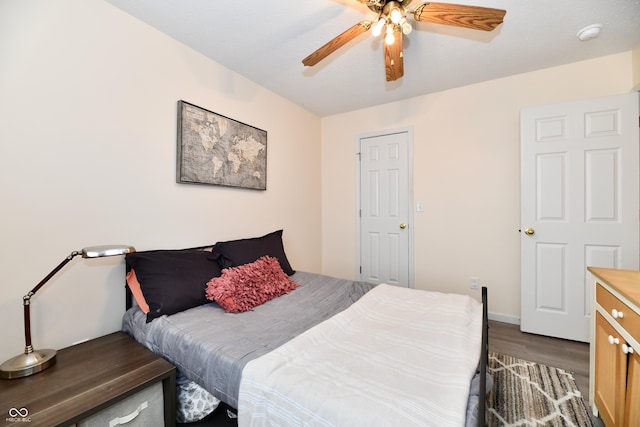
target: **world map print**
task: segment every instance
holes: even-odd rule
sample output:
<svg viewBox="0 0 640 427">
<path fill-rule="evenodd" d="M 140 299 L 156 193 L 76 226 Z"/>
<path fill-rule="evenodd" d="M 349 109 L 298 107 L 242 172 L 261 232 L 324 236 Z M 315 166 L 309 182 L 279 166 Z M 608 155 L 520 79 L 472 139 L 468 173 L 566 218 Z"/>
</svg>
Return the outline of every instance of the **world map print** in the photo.
<svg viewBox="0 0 640 427">
<path fill-rule="evenodd" d="M 178 140 L 178 155 L 177 182 L 182 183 L 198 183 L 266 190 L 267 132 L 209 111 L 183 101 L 179 101 Z"/>
</svg>

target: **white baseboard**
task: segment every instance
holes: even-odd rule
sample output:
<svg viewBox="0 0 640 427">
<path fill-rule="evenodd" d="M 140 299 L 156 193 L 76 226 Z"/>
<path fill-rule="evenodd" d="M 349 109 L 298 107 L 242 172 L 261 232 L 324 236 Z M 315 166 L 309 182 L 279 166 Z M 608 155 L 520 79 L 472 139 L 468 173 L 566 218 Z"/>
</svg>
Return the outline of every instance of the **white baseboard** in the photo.
<svg viewBox="0 0 640 427">
<path fill-rule="evenodd" d="M 488 319 L 491 320 L 517 325 L 520 325 L 520 318 L 516 316 L 502 314 L 500 313 L 493 313 L 489 312 L 488 315 Z"/>
</svg>

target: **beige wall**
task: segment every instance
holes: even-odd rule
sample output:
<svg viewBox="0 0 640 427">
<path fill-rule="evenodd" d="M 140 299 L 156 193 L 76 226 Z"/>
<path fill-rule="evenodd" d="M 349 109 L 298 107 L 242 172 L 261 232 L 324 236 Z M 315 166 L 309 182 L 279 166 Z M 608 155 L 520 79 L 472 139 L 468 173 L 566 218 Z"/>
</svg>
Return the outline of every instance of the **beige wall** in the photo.
<svg viewBox="0 0 640 427">
<path fill-rule="evenodd" d="M 635 91 L 640 91 L 640 42 L 635 47 L 632 52 L 632 59 L 633 65 L 632 63 L 633 77 L 633 86 Z"/>
<path fill-rule="evenodd" d="M 517 322 L 520 314 L 520 262 L 519 115 L 522 108 L 629 92 L 632 86 L 631 68 L 632 54 L 628 52 L 592 60 L 486 82 L 371 108 L 323 118 L 322 123 L 322 169 L 323 273 L 352 279 L 356 274 L 356 199 L 355 139 L 358 134 L 410 126 L 414 134 L 414 201 L 424 201 L 425 212 L 416 212 L 413 228 L 415 243 L 415 288 L 480 295 L 469 289 L 469 276 L 477 276 L 490 292 L 490 310 L 495 318 Z"/>
<path fill-rule="evenodd" d="M 213 243 L 218 240 L 253 236 L 284 228 L 285 247 L 295 269 L 321 272 L 320 157 L 320 118 L 211 61 L 100 0 L 3 0 L 0 4 L 0 201 L 0 284 L 0 362 L 23 351 L 21 298 L 70 252 L 86 246 L 125 243 L 141 249 L 185 247 Z M 175 184 L 177 103 L 181 99 L 268 131 L 268 191 Z M 60 348 L 77 341 L 118 330 L 124 310 L 124 263 L 120 257 L 95 260 L 75 259 L 34 297 L 32 307 L 34 345 L 38 348 Z"/>
</svg>

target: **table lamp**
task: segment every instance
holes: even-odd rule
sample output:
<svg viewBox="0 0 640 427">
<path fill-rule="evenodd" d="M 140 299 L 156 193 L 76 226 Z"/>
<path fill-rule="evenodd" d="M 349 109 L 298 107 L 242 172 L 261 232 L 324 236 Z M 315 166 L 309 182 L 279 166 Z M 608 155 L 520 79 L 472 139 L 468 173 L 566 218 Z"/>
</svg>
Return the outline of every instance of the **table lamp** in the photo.
<svg viewBox="0 0 640 427">
<path fill-rule="evenodd" d="M 77 255 L 82 255 L 82 258 L 93 258 L 122 255 L 135 252 L 133 246 L 115 245 L 88 247 L 78 251 L 74 251 L 68 256 L 43 279 L 27 294 L 23 297 L 24 317 L 25 348 L 24 353 L 10 359 L 0 365 L 0 378 L 5 379 L 10 379 L 24 377 L 37 373 L 55 364 L 56 360 L 56 350 L 49 349 L 39 350 L 34 350 L 31 341 L 30 318 L 30 309 L 31 299 L 37 291 Z"/>
</svg>

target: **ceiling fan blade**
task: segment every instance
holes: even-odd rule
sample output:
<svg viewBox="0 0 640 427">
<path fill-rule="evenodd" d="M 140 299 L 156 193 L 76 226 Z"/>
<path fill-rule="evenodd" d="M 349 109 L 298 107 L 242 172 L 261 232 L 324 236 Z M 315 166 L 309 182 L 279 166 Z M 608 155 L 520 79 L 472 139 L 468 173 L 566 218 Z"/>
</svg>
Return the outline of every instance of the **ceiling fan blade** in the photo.
<svg viewBox="0 0 640 427">
<path fill-rule="evenodd" d="M 364 20 L 353 26 L 330 41 L 302 60 L 302 63 L 306 66 L 313 66 L 344 45 L 358 36 L 362 34 L 371 28 L 372 22 L 370 21 Z"/>
<path fill-rule="evenodd" d="M 384 50 L 386 74 L 386 81 L 394 81 L 403 76 L 404 75 L 403 52 L 403 48 L 402 44 L 403 40 L 403 35 L 399 26 L 395 26 L 394 33 L 395 40 L 393 44 L 389 45 L 384 41 Z"/>
<path fill-rule="evenodd" d="M 443 3 L 431 3 L 427 2 L 418 6 L 413 12 L 415 20 L 421 22 L 428 22 L 455 26 L 487 31 L 491 31 L 503 22 L 503 18 L 506 13 L 505 10 L 481 7 Z"/>
</svg>

